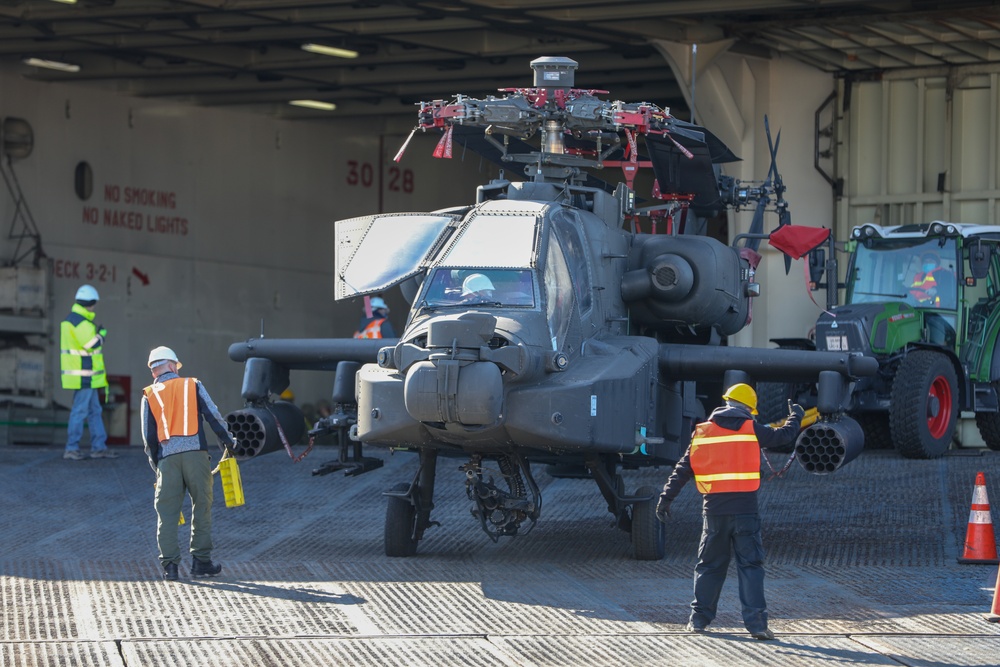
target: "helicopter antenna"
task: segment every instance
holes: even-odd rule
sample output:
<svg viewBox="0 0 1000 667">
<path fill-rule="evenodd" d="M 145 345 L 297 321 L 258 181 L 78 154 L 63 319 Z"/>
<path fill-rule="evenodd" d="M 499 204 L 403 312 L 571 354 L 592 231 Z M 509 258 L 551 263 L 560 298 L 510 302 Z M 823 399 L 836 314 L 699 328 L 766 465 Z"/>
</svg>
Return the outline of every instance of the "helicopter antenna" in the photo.
<svg viewBox="0 0 1000 667">
<path fill-rule="evenodd" d="M 691 105 L 691 123 L 696 123 L 696 115 L 695 111 L 696 107 L 695 101 L 696 83 L 696 70 L 697 48 L 697 44 L 693 42 L 691 52 L 692 56 L 691 61 L 691 89 L 690 93 Z"/>
<path fill-rule="evenodd" d="M 260 338 L 264 338 L 264 318 L 261 318 L 260 329 Z"/>
</svg>

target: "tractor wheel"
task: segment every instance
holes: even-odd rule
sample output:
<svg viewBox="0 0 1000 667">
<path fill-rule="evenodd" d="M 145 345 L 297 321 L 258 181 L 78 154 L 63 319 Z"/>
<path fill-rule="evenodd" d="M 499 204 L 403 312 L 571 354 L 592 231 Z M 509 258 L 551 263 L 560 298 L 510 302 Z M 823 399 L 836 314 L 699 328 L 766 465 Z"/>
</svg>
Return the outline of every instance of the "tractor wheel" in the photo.
<svg viewBox="0 0 1000 667">
<path fill-rule="evenodd" d="M 915 351 L 905 356 L 897 371 L 891 390 L 889 420 L 891 434 L 897 450 L 905 457 L 927 459 L 941 457 L 949 447 L 952 441 L 958 417 L 958 390 L 956 373 L 949 359 L 943 355 L 932 351 Z"/>
<path fill-rule="evenodd" d="M 859 413 L 852 415 L 861 426 L 865 436 L 865 449 L 893 449 L 893 443 L 890 430 L 889 419 L 887 415 L 882 413 Z"/>
<path fill-rule="evenodd" d="M 655 510 L 658 500 L 659 490 L 651 486 L 642 486 L 636 492 L 636 496 L 652 496 L 648 500 L 634 503 L 632 509 L 631 537 L 635 558 L 639 560 L 661 560 L 665 553 L 665 526 L 656 518 Z"/>
<path fill-rule="evenodd" d="M 758 423 L 765 424 L 782 423 L 789 413 L 788 401 L 797 402 L 800 391 L 804 389 L 799 385 L 790 383 L 768 382 L 759 382 L 756 388 L 758 403 L 757 408 L 759 413 L 757 419 Z M 768 451 L 788 453 L 794 450 L 794 441 L 786 445 L 768 448 Z"/>
<path fill-rule="evenodd" d="M 984 413 L 976 413 L 976 423 L 980 433 L 985 443 L 990 450 L 996 451 L 1000 451 L 1000 412 Z"/>
<path fill-rule="evenodd" d="M 758 423 L 768 424 L 783 420 L 788 414 L 788 407 L 787 403 L 789 399 L 794 400 L 795 385 L 790 383 L 770 382 L 759 382 L 756 386 L 758 417 Z"/>
<path fill-rule="evenodd" d="M 386 556 L 393 557 L 409 557 L 415 555 L 417 550 L 417 541 L 413 536 L 416 520 L 416 508 L 405 498 L 389 496 L 388 500 L 384 530 L 384 548 Z M 411 486 L 404 482 L 396 484 L 390 491 L 394 493 L 402 493 L 407 491 Z"/>
</svg>

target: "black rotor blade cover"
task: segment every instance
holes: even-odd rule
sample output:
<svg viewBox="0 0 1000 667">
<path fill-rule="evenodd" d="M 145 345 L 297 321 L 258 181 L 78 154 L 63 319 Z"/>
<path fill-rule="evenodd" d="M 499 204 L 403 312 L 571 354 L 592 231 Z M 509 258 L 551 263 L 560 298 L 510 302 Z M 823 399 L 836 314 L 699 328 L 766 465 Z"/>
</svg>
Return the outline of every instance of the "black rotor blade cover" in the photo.
<svg viewBox="0 0 1000 667">
<path fill-rule="evenodd" d="M 717 174 L 713 165 L 709 148 L 705 144 L 684 146 L 694 156 L 689 158 L 667 137 L 646 135 L 646 144 L 649 151 L 654 173 L 661 193 L 668 194 L 690 194 L 694 195 L 691 207 L 698 216 L 711 217 L 718 213 L 723 207 L 720 196 Z"/>
<path fill-rule="evenodd" d="M 741 161 L 718 137 L 703 127 L 673 118 L 670 122 L 668 130 L 681 144 L 690 149 L 691 145 L 703 144 L 708 147 L 710 156 L 713 163 L 723 163 Z M 690 145 L 689 142 L 696 142 Z"/>
</svg>

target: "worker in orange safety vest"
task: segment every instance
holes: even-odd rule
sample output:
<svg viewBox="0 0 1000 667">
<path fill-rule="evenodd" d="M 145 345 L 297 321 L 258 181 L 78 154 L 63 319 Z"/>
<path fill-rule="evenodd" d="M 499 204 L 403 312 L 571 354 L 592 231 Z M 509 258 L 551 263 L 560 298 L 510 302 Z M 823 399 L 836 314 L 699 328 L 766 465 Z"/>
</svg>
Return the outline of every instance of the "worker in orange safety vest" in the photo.
<svg viewBox="0 0 1000 667">
<path fill-rule="evenodd" d="M 391 323 L 388 319 L 389 308 L 382 297 L 371 297 L 369 304 L 371 311 L 371 316 L 365 314 L 360 321 L 358 329 L 354 334 L 354 338 L 365 339 L 388 338 L 396 338 L 395 333 Z"/>
<path fill-rule="evenodd" d="M 177 526 L 185 494 L 191 497 L 192 515 L 189 550 L 192 556 L 191 577 L 218 575 L 223 567 L 210 559 L 213 546 L 211 535 L 213 488 L 211 460 L 202 421 L 207 421 L 219 440 L 221 449 L 231 448 L 235 443 L 227 424 L 204 386 L 195 378 L 178 376 L 182 365 L 173 349 L 161 346 L 150 351 L 147 365 L 154 381 L 143 389 L 140 408 L 141 432 L 149 462 L 157 476 L 154 506 L 158 517 L 157 542 L 164 580 L 175 581 L 179 576 L 180 550 L 178 542 Z"/>
<path fill-rule="evenodd" d="M 718 602 L 732 555 L 736 555 L 743 623 L 754 639 L 769 640 L 775 637 L 769 628 L 764 589 L 764 552 L 761 537 L 757 498 L 761 474 L 762 448 L 779 447 L 796 441 L 804 411 L 802 406 L 789 404 L 789 414 L 783 427 L 775 428 L 756 422 L 757 398 L 755 391 L 746 383 L 732 385 L 723 396 L 727 405 L 715 409 L 706 421 L 697 425 L 686 453 L 675 466 L 660 495 L 656 510 L 657 517 L 665 523 L 671 514 L 669 506 L 692 476 L 698 489 L 703 495 L 703 527 L 694 579 L 694 598 L 687 630 L 693 632 L 704 632 L 716 616 Z"/>
<path fill-rule="evenodd" d="M 941 270 L 939 257 L 934 253 L 925 253 L 921 259 L 921 270 L 915 274 L 909 288 L 909 294 L 920 306 L 940 307 L 941 299 L 938 292 L 939 285 L 935 274 Z"/>
</svg>

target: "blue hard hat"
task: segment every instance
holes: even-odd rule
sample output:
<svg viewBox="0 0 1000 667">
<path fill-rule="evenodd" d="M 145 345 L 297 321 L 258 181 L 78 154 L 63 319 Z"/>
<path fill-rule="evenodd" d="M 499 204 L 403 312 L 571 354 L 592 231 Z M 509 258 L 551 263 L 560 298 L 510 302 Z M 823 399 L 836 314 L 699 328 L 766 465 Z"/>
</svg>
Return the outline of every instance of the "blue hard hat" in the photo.
<svg viewBox="0 0 1000 667">
<path fill-rule="evenodd" d="M 373 310 L 382 309 L 388 311 L 389 309 L 385 301 L 380 297 L 374 297 L 370 299 L 370 305 Z"/>
</svg>

